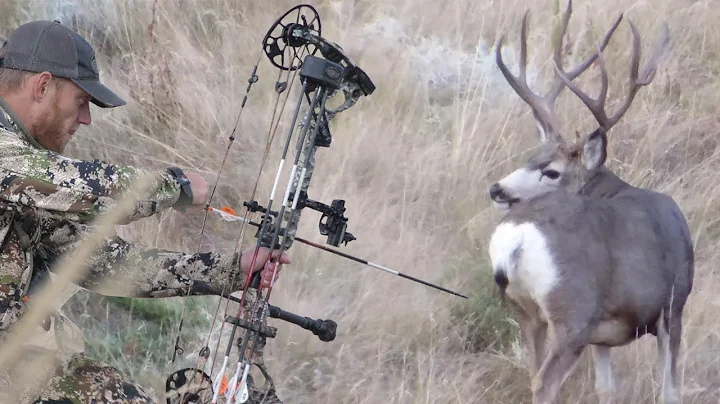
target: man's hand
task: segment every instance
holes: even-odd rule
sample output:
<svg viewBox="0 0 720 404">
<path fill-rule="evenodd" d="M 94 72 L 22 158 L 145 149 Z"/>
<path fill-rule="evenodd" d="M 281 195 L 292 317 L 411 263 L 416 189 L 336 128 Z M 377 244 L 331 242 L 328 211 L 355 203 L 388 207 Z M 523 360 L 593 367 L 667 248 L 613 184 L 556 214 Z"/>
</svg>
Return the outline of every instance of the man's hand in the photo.
<svg viewBox="0 0 720 404">
<path fill-rule="evenodd" d="M 195 213 L 203 210 L 209 199 L 209 187 L 207 181 L 201 174 L 192 171 L 188 171 L 183 173 L 189 182 L 190 189 L 192 193 L 192 205 L 188 206 L 176 207 L 175 209 L 183 213 Z"/>
<path fill-rule="evenodd" d="M 185 172 L 185 175 L 190 182 L 190 187 L 192 191 L 193 195 L 193 205 L 200 205 L 204 207 L 205 204 L 207 204 L 209 196 L 209 188 L 208 184 L 206 180 L 203 176 L 198 173 L 194 172 Z"/>
<path fill-rule="evenodd" d="M 272 261 L 268 263 L 261 276 L 265 277 L 265 282 L 263 283 L 263 287 L 267 287 L 271 286 L 271 281 L 273 266 L 278 264 L 275 275 L 275 280 L 277 280 L 283 264 L 290 264 L 291 261 L 288 255 L 284 251 L 278 261 L 279 250 L 274 250 L 272 254 Z M 243 251 L 240 263 L 241 270 L 245 277 L 250 273 L 253 257 L 256 247 L 250 247 Z M 252 269 L 253 273 L 263 269 L 266 260 L 269 254 L 269 249 L 265 247 L 260 247 L 258 250 L 257 257 L 255 261 L 255 265 Z"/>
</svg>

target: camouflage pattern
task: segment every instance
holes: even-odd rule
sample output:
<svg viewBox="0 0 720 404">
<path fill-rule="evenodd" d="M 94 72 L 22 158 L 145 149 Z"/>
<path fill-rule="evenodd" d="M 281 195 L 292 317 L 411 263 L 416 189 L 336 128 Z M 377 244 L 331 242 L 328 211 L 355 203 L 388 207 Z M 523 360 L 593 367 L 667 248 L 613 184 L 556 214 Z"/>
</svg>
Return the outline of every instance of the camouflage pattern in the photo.
<svg viewBox="0 0 720 404">
<path fill-rule="evenodd" d="M 248 372 L 247 383 L 250 397 L 248 402 L 255 403 L 283 404 L 276 395 L 274 381 L 265 367 L 264 358 L 264 349 L 267 338 L 260 334 L 255 339 L 247 330 L 243 330 L 240 337 L 236 340 L 236 346 L 238 350 L 245 346 L 245 352 L 244 359 L 249 360 L 261 373 L 265 381 L 262 385 L 256 386 L 252 373 Z M 255 318 L 259 320 L 261 324 L 267 324 L 268 313 L 267 302 L 264 305 L 256 307 Z M 245 312 L 249 314 L 256 299 L 256 290 L 251 290 L 246 295 L 245 308 Z M 253 348 L 253 339 L 257 345 Z M 275 329 L 270 330 L 274 335 Z"/>
<path fill-rule="evenodd" d="M 23 398 L 22 403 L 43 404 L 119 403 L 126 404 L 159 404 L 160 400 L 154 391 L 146 389 L 130 380 L 116 369 L 98 361 L 86 357 L 82 354 L 75 354 L 64 369 L 59 369 L 54 376 L 44 383 L 39 393 L 32 398 Z"/>
<path fill-rule="evenodd" d="M 226 402 L 227 383 L 233 376 L 237 368 L 242 347 L 246 345 L 245 358 L 249 358 L 251 354 L 252 340 L 244 344 L 248 334 L 245 328 L 238 328 L 233 335 L 232 331 L 233 325 L 226 321 L 222 326 L 213 327 L 208 342 L 210 349 L 206 347 L 184 358 L 191 367 L 178 371 L 172 386 L 166 386 L 167 391 L 175 390 L 180 391 L 188 384 L 192 384 L 200 397 L 210 393 L 212 382 L 208 375 L 213 375 L 213 381 L 220 373 L 227 344 L 232 343 L 233 347 L 230 352 L 228 363 L 225 373 L 225 387 L 221 387 L 219 392 L 220 402 Z M 247 384 L 249 393 L 247 404 L 283 404 L 277 395 L 273 379 L 267 370 L 264 361 L 264 349 L 267 338 L 260 335 L 257 341 L 257 346 L 252 357 L 252 366 L 248 376 Z M 257 289 L 248 289 L 241 319 L 247 319 L 256 297 Z M 266 309 L 260 322 L 265 325 L 264 329 L 272 336 L 277 332 L 277 328 L 266 325 L 268 312 Z M 227 315 L 236 316 L 240 304 L 235 301 L 229 301 L 227 309 Z M 173 391 L 166 397 L 178 397 L 180 394 Z M 231 295 L 236 298 L 240 298 L 242 292 L 235 292 Z M 263 376 L 257 383 L 252 375 Z M 175 404 L 180 401 L 171 400 L 169 404 Z M 236 340 L 230 341 L 231 335 L 235 336 Z M 262 307 L 255 308 L 259 314 Z"/>
<path fill-rule="evenodd" d="M 199 351 L 193 363 L 197 364 L 197 368 L 191 367 L 174 372 L 169 379 L 166 388 L 166 396 L 171 404 L 181 404 L 180 397 L 186 400 L 190 397 L 201 403 L 210 403 L 213 395 L 212 380 L 208 373 L 213 367 L 211 363 L 211 350 L 206 347 Z M 260 336 L 257 341 L 257 346 L 253 354 L 251 351 L 251 343 L 246 344 L 246 358 L 252 357 L 252 363 L 261 373 L 265 381 L 262 385 L 258 386 L 253 378 L 252 371 L 248 373 L 247 384 L 249 395 L 247 404 L 283 404 L 277 396 L 274 382 L 265 366 L 263 358 L 266 341 L 266 337 Z M 235 342 L 235 349 L 231 351 L 229 364 L 225 374 L 225 379 L 220 388 L 219 395 L 219 402 L 226 402 L 228 390 L 227 382 L 235 372 L 238 362 L 238 354 L 245 340 L 248 336 L 247 330 L 241 329 L 241 335 Z M 249 290 L 244 305 L 247 314 L 251 310 L 254 300 L 255 290 Z M 224 353 L 225 347 L 216 339 L 212 345 Z M 220 367 L 216 367 L 212 373 L 216 375 L 220 372 Z M 229 334 L 231 327 L 226 323 L 225 332 Z M 273 335 L 276 330 L 271 327 L 265 327 L 272 329 Z M 228 342 L 226 338 L 224 343 Z"/>
<path fill-rule="evenodd" d="M 0 343 L 32 302 L 33 292 L 37 286 L 50 278 L 51 271 L 59 257 L 73 249 L 92 229 L 92 221 L 115 205 L 115 200 L 145 172 L 132 167 L 115 165 L 96 160 L 90 161 L 71 159 L 40 147 L 0 98 Z M 158 298 L 186 295 L 192 280 L 196 286 L 190 294 L 217 294 L 239 265 L 239 256 L 208 253 L 188 254 L 147 247 L 121 239 L 116 234 L 107 238 L 89 261 L 87 274 L 78 283 L 81 287 L 98 292 L 108 279 L 120 280 L 125 289 L 113 294 L 117 296 Z M 57 376 L 46 386 L 42 403 L 122 402 L 127 403 L 152 402 L 144 389 L 128 380 L 118 371 L 83 356 L 84 347 L 79 329 L 58 311 L 37 328 L 37 337 L 27 342 L 28 346 L 52 351 L 59 363 Z M 174 205 L 179 198 L 180 190 L 172 175 L 158 170 L 155 186 L 147 199 L 137 203 L 133 212 L 125 219 L 125 223 L 149 216 Z M 107 401 L 89 399 L 94 395 Z"/>
<path fill-rule="evenodd" d="M 20 203 L 25 206 L 36 207 L 58 216 L 77 221 L 88 222 L 113 206 L 117 197 L 145 172 L 130 166 L 115 165 L 97 160 L 91 161 L 72 159 L 42 148 L 7 108 L 0 97 L 0 201 Z M 158 179 L 154 187 L 155 192 L 145 201 L 139 201 L 134 212 L 126 219 L 126 223 L 152 215 L 175 204 L 180 196 L 179 186 L 169 173 L 163 171 L 157 173 Z M 9 127 L 4 127 L 3 122 L 9 123 Z"/>
<path fill-rule="evenodd" d="M 266 380 L 262 386 L 256 386 L 253 377 L 249 372 L 248 377 L 248 389 L 250 393 L 248 403 L 251 404 L 283 404 L 282 401 L 278 398 L 274 384 L 267 370 L 264 365 L 255 364 L 256 366 L 261 372 Z"/>
</svg>

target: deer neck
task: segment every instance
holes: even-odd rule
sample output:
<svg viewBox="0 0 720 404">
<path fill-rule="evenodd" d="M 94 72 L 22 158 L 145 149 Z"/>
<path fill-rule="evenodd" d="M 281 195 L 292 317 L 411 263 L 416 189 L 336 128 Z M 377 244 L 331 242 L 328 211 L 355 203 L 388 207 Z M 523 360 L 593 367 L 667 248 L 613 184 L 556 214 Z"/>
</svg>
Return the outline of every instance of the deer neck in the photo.
<svg viewBox="0 0 720 404">
<path fill-rule="evenodd" d="M 601 167 L 590 177 L 579 193 L 580 194 L 596 197 L 607 198 L 613 197 L 623 190 L 629 188 L 631 185 L 621 179 L 608 169 L 605 167 Z"/>
</svg>

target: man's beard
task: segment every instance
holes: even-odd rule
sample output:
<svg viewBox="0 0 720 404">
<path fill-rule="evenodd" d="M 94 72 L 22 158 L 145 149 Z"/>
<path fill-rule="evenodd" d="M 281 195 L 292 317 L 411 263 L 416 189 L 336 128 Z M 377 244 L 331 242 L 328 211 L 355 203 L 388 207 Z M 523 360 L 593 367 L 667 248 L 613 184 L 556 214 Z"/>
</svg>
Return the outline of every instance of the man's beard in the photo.
<svg viewBox="0 0 720 404">
<path fill-rule="evenodd" d="M 63 139 L 65 136 L 63 126 L 60 117 L 60 112 L 56 102 L 52 102 L 49 110 L 36 122 L 31 126 L 30 130 L 32 135 L 39 144 L 48 149 L 59 153 L 63 153 L 65 146 Z"/>
</svg>

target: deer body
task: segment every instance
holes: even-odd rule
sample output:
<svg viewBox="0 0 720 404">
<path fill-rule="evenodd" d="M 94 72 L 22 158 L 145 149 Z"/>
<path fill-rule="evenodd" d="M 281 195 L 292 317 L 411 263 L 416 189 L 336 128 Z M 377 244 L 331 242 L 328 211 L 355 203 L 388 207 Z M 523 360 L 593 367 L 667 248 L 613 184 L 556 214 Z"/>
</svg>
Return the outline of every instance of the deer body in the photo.
<svg viewBox="0 0 720 404">
<path fill-rule="evenodd" d="M 680 343 L 682 311 L 692 287 L 694 268 L 693 250 L 688 227 L 679 208 L 672 199 L 662 194 L 630 186 L 608 172 L 604 172 L 586 190 L 586 194 L 571 194 L 560 191 L 545 193 L 513 206 L 507 213 L 492 235 L 489 250 L 495 277 L 500 285 L 506 285 L 506 293 L 520 313 L 520 322 L 546 323 L 549 328 L 556 352 L 545 356 L 531 352 L 531 372 L 536 378 L 534 383 L 539 403 L 551 402 L 585 347 L 591 344 L 607 347 L 623 346 L 648 333 L 657 336 L 662 350 L 660 367 L 665 374 L 663 395 L 667 403 L 679 400 L 676 384 L 675 363 Z M 524 336 L 531 347 L 542 345 L 545 331 Z M 564 352 L 568 357 L 562 365 L 551 366 Z M 608 382 L 599 382 L 598 390 L 609 390 Z M 609 362 L 600 369 L 610 378 Z M 531 327 L 521 324 L 527 333 Z"/>
<path fill-rule="evenodd" d="M 534 377 L 533 388 L 538 403 L 551 403 L 586 346 L 615 347 L 625 345 L 648 333 L 657 336 L 664 379 L 663 395 L 666 402 L 676 402 L 679 398 L 676 385 L 675 364 L 680 343 L 682 310 L 692 287 L 693 269 L 693 251 L 688 228 L 677 205 L 667 196 L 625 185 L 611 196 L 603 198 L 559 192 L 546 193 L 512 207 L 493 233 L 489 249 L 495 278 L 507 287 L 506 292 L 516 308 L 527 345 L 531 347 L 531 373 Z M 611 388 L 608 380 L 597 383 L 600 394 Z M 599 371 L 612 379 L 608 361 Z M 551 337 L 549 346 L 540 348 L 548 331 Z"/>
<path fill-rule="evenodd" d="M 683 310 L 692 288 L 694 273 L 694 252 L 688 225 L 682 211 L 672 198 L 664 194 L 629 185 L 604 166 L 607 155 L 607 133 L 629 108 L 638 90 L 651 82 L 668 41 L 667 30 L 642 73 L 638 72 L 640 61 L 640 39 L 636 27 L 630 22 L 634 39 L 628 91 L 624 104 L 609 118 L 606 112 L 607 75 L 601 54 L 623 17 L 618 18 L 599 44 L 597 53 L 568 73 L 562 69 L 561 48 L 571 11 L 571 1 L 562 19 L 561 36 L 554 53 L 556 79 L 546 95 L 533 94 L 526 82 L 527 36 L 527 13 L 521 31 L 520 74 L 516 77 L 511 74 L 501 57 L 502 37 L 497 48 L 497 63 L 510 85 L 531 108 L 539 130 L 540 146 L 526 164 L 491 186 L 490 196 L 496 207 L 506 213 L 492 234 L 489 250 L 495 281 L 516 315 L 524 345 L 528 352 L 534 404 L 553 404 L 562 386 L 587 346 L 592 348 L 595 366 L 595 387 L 603 402 L 611 398 L 613 383 L 610 355 L 611 348 L 626 345 L 646 334 L 657 336 L 662 403 L 673 404 L 681 402 L 677 386 L 676 365 L 681 339 Z M 585 104 L 599 123 L 599 128 L 573 144 L 567 143 L 561 135 L 553 103 L 564 87 L 570 88 Z M 592 99 L 571 82 L 596 61 L 601 69 L 601 89 L 598 98 Z"/>
<path fill-rule="evenodd" d="M 661 310 L 671 308 L 667 296 L 673 296 L 676 307 L 682 307 L 692 286 L 693 268 L 693 251 L 688 228 L 677 205 L 668 196 L 626 185 L 613 195 L 603 198 L 568 194 L 561 192 L 544 194 L 511 208 L 496 229 L 491 239 L 490 250 L 495 275 L 502 271 L 508 280 L 508 296 L 512 298 L 514 281 L 536 291 L 532 296 L 546 306 L 545 315 L 551 307 L 571 304 L 573 313 L 589 322 L 582 326 L 594 326 L 604 322 L 596 334 L 590 334 L 589 343 L 616 346 L 623 345 L 646 333 L 656 334 L 655 326 Z M 628 332 L 606 333 L 613 328 Z M 567 307 L 558 307 L 562 313 L 569 311 Z M 515 248 L 502 248 L 509 244 Z"/>
</svg>

